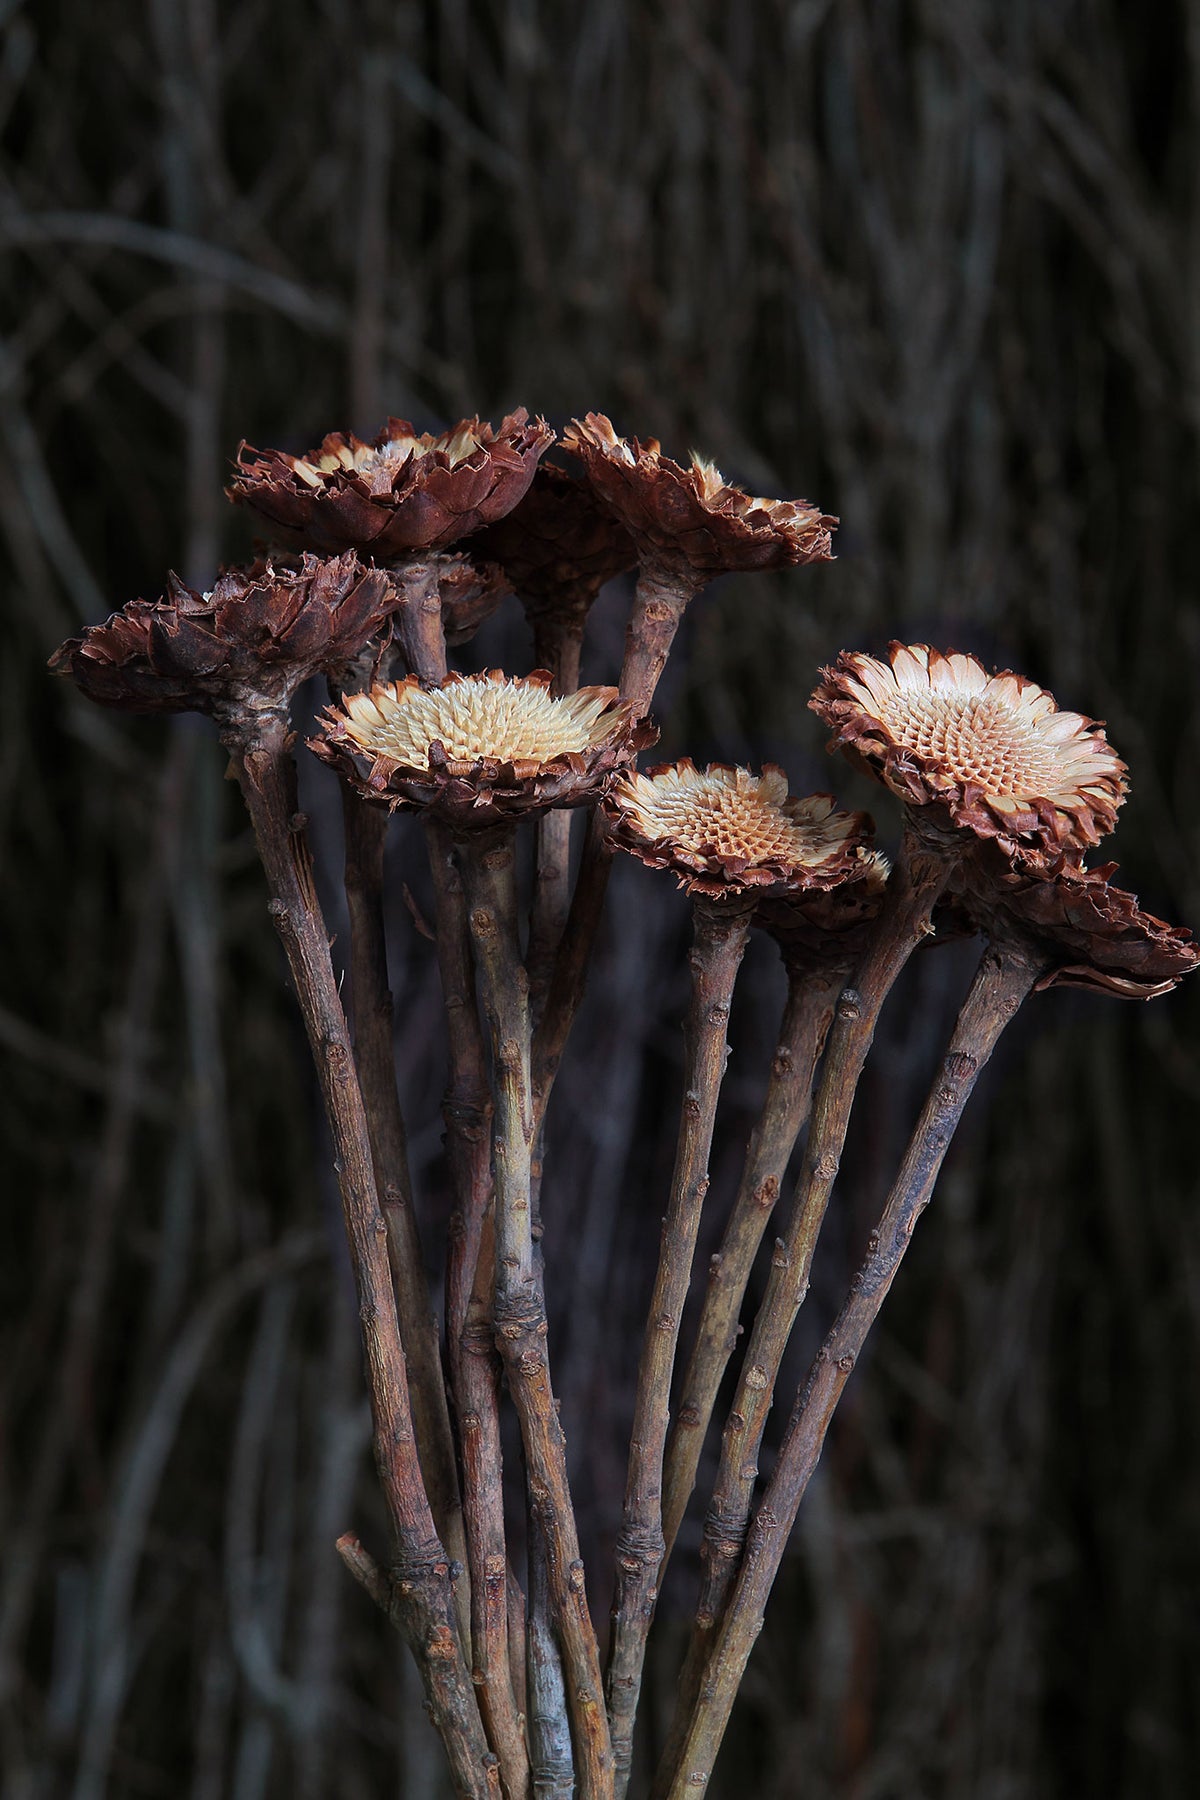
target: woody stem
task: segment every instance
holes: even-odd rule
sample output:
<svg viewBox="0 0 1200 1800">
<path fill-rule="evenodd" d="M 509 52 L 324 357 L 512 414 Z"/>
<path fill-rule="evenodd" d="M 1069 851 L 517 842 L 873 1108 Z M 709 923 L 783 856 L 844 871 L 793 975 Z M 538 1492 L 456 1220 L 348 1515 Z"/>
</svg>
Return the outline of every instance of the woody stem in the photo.
<svg viewBox="0 0 1200 1800">
<path fill-rule="evenodd" d="M 270 891 L 270 912 L 280 934 L 320 1082 L 333 1143 L 348 1242 L 357 1291 L 376 1459 L 392 1534 L 391 1612 L 418 1661 L 433 1720 L 446 1748 L 457 1794 L 469 1800 L 487 1800 L 490 1755 L 458 1635 L 449 1559 L 437 1534 L 418 1459 L 407 1376 L 387 1251 L 387 1230 L 376 1191 L 371 1143 L 348 1030 L 329 953 L 328 933 L 315 892 L 302 815 L 296 813 L 294 765 L 287 749 L 288 722 L 282 711 L 234 720 L 224 736 L 249 811 Z"/>
<path fill-rule="evenodd" d="M 662 1502 L 663 1463 L 669 1416 L 671 1384 L 682 1314 L 689 1286 L 702 1206 L 708 1183 L 708 1166 L 718 1098 L 727 1055 L 727 1029 L 732 993 L 750 930 L 751 903 L 699 899 L 694 903 L 691 996 L 684 1029 L 684 1092 L 675 1164 L 639 1368 L 622 1522 L 618 1536 L 607 1688 L 617 1772 L 617 1795 L 623 1795 L 630 1776 L 634 1730 L 646 1645 L 655 1606 L 659 1573 L 665 1551 Z"/>
<path fill-rule="evenodd" d="M 993 945 L 986 949 L 898 1174 L 846 1300 L 797 1397 L 772 1476 L 754 1518 L 728 1607 L 716 1630 L 698 1699 L 691 1703 L 680 1753 L 670 1768 L 665 1758 L 654 1789 L 674 1800 L 690 1800 L 704 1795 L 747 1661 L 762 1624 L 765 1606 L 805 1490 L 818 1462 L 832 1414 L 899 1267 L 917 1221 L 931 1197 L 944 1157 L 973 1087 L 1005 1027 L 1044 970 L 1045 958 L 1033 947 Z"/>
<path fill-rule="evenodd" d="M 668 1440 L 664 1472 L 664 1535 L 668 1557 L 688 1504 L 720 1384 L 737 1339 L 739 1315 L 754 1260 L 776 1202 L 796 1141 L 809 1116 L 815 1070 L 843 980 L 842 973 L 789 967 L 785 1007 L 761 1112 L 749 1141 L 739 1186 L 718 1253 L 713 1257 L 694 1347 L 678 1394 L 679 1403 Z"/>
<path fill-rule="evenodd" d="M 547 1576 L 562 1653 L 575 1746 L 580 1800 L 611 1800 L 612 1758 L 595 1636 L 588 1610 L 575 1519 L 568 1484 L 565 1444 L 551 1385 L 544 1300 L 535 1264 L 531 1209 L 531 1167 L 534 1126 L 530 1081 L 530 1030 L 527 974 L 520 954 L 514 829 L 462 836 L 458 851 L 469 904 L 470 925 L 491 1039 L 496 1130 L 493 1151 L 496 1250 L 493 1314 L 498 1344 L 521 1429 L 532 1501 L 547 1536 Z"/>
<path fill-rule="evenodd" d="M 855 977 L 838 998 L 812 1114 L 802 1170 L 776 1246 L 764 1296 L 755 1319 L 722 1438 L 720 1459 L 701 1544 L 701 1588 L 689 1649 L 679 1687 L 681 1707 L 691 1704 L 708 1657 L 708 1646 L 735 1577 L 753 1497 L 759 1451 L 783 1354 L 807 1287 L 813 1254 L 840 1164 L 854 1098 L 883 1003 L 915 947 L 926 934 L 934 906 L 953 867 L 946 855 L 929 852 L 907 828 L 883 903 Z"/>
</svg>

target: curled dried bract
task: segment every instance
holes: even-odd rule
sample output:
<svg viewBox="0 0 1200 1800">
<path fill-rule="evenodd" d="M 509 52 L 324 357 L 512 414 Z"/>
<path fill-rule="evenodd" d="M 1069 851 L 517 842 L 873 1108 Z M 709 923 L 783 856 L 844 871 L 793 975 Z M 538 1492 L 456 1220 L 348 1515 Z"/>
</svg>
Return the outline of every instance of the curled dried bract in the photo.
<svg viewBox="0 0 1200 1800">
<path fill-rule="evenodd" d="M 199 593 L 171 574 L 166 597 L 153 603 L 137 599 L 102 623 L 65 642 L 51 660 L 51 667 L 73 680 L 89 697 L 104 704 L 141 712 L 205 711 L 220 716 L 241 705 L 282 705 L 309 675 L 341 665 L 384 626 L 396 602 L 387 572 L 363 566 L 353 552 L 328 559 L 309 554 L 276 567 L 270 560 L 224 572 L 209 593 Z"/>
<path fill-rule="evenodd" d="M 503 516 L 522 498 L 540 457 L 555 436 L 544 420 L 532 420 L 519 408 L 496 428 L 474 417 L 439 435 L 416 433 L 407 421 L 391 419 L 372 443 L 339 433 L 328 434 L 318 448 L 300 457 L 276 450 L 258 451 L 243 444 L 238 451 L 237 475 L 227 491 L 231 499 L 247 504 L 290 540 L 319 550 L 368 549 L 380 561 L 445 547 Z"/>
<path fill-rule="evenodd" d="M 686 467 L 663 455 L 658 440 L 619 437 L 607 416 L 590 413 L 582 420 L 573 420 L 563 435 L 563 446 L 582 461 L 589 483 L 635 539 L 640 555 L 683 564 L 702 581 L 723 572 L 782 568 L 831 558 L 831 532 L 837 521 L 805 501 L 760 499 L 724 481 L 717 468 L 695 455 Z"/>
<path fill-rule="evenodd" d="M 494 669 L 480 675 L 451 675 L 438 686 L 424 686 L 413 677 L 346 697 L 341 707 L 328 709 L 310 747 L 366 796 L 394 807 L 430 808 L 457 828 L 485 826 L 595 799 L 653 734 L 644 724 L 636 725 L 613 687 L 589 687 L 562 698 L 553 697 L 545 671 L 511 679 Z"/>
<path fill-rule="evenodd" d="M 832 887 L 862 872 L 860 856 L 874 829 L 868 815 L 841 811 L 829 795 L 790 796 L 785 771 L 769 763 L 758 776 L 745 769 L 715 763 L 700 771 L 689 758 L 643 773 L 632 773 L 616 783 L 604 806 L 613 842 L 651 867 L 670 869 L 686 891 L 715 898 L 758 892 Z"/>
<path fill-rule="evenodd" d="M 1112 827 L 1126 791 L 1125 766 L 1110 748 L 1099 724 L 1079 714 L 1060 710 L 1052 696 L 1027 678 L 1007 671 L 990 675 L 973 656 L 893 643 L 886 662 L 857 652 L 845 652 L 825 671 L 809 705 L 834 731 L 831 747 L 839 747 L 914 808 L 932 807 L 935 819 L 994 840 L 1011 852 L 1023 845 L 1054 850 L 1091 845 Z"/>
</svg>

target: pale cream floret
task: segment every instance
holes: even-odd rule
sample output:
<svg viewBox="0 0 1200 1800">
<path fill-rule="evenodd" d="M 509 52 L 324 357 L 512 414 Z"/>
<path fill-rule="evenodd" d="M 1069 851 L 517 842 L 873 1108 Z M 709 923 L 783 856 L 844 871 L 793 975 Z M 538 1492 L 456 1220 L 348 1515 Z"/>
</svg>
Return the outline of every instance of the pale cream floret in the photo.
<svg viewBox="0 0 1200 1800">
<path fill-rule="evenodd" d="M 1031 683 L 1023 683 L 1006 674 L 991 677 L 975 658 L 959 654 L 937 656 L 923 646 L 897 648 L 889 666 L 866 656 L 853 657 L 854 676 L 846 681 L 846 692 L 883 725 L 889 737 L 932 775 L 942 771 L 959 785 L 975 784 L 1001 812 L 1038 799 L 1059 804 L 1103 791 L 1101 784 L 1119 779 L 1122 766 L 1105 743 L 1090 732 L 1082 715 L 1058 710 L 1051 695 Z"/>
<path fill-rule="evenodd" d="M 319 485 L 319 476 L 341 470 L 360 473 L 402 464 L 411 455 L 423 456 L 439 451 L 446 455 L 451 467 L 458 466 L 482 447 L 482 440 L 469 426 L 460 425 L 455 431 L 441 434 L 403 435 L 388 439 L 382 446 L 358 443 L 338 445 L 335 450 L 315 457 L 293 459 L 293 471 L 310 486 Z"/>
<path fill-rule="evenodd" d="M 857 823 L 853 815 L 839 812 L 829 797 L 790 798 L 784 772 L 770 769 L 757 777 L 744 769 L 716 768 L 702 771 L 682 765 L 648 776 L 638 774 L 625 778 L 616 788 L 615 799 L 631 826 L 650 843 L 668 840 L 686 855 L 715 855 L 758 863 L 782 863 L 795 867 L 815 868 L 839 854 Z"/>
<path fill-rule="evenodd" d="M 563 754 L 582 754 L 603 744 L 620 728 L 624 716 L 612 710 L 612 690 L 585 690 L 557 699 L 544 686 L 519 680 L 497 681 L 482 675 L 463 678 L 443 688 L 427 690 L 405 683 L 381 685 L 367 694 L 346 696 L 347 731 L 363 750 L 409 768 L 428 770 L 430 745 L 439 741 L 451 762 L 471 764 L 485 760 L 546 763 Z"/>
</svg>

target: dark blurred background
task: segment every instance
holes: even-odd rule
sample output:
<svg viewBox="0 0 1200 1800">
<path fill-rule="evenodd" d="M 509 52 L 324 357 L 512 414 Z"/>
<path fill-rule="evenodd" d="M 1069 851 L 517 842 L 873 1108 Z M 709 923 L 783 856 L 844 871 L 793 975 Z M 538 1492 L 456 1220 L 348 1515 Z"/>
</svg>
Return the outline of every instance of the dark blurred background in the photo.
<svg viewBox="0 0 1200 1800">
<path fill-rule="evenodd" d="M 349 1526 L 380 1546 L 350 1292 L 317 1103 L 244 819 L 210 731 L 105 716 L 43 673 L 57 640 L 178 570 L 204 584 L 252 535 L 220 495 L 238 439 L 301 450 L 334 425 L 372 434 L 389 411 L 428 425 L 523 403 L 557 423 L 591 407 L 681 453 L 695 445 L 761 493 L 808 496 L 843 518 L 834 566 L 719 586 L 694 607 L 660 697 L 667 751 L 785 763 L 794 783 L 865 800 L 804 708 L 818 664 L 839 648 L 927 637 L 1021 669 L 1108 723 L 1133 777 L 1114 852 L 1153 911 L 1200 921 L 1197 528 L 1200 9 L 1102 0 L 573 1 L 411 3 L 7 0 L 0 57 L 2 708 L 4 1256 L 0 1270 L 0 1785 L 7 1800 L 441 1799 L 446 1790 L 412 1671 L 331 1550 Z M 979 1092 L 812 1486 L 712 1791 L 724 1800 L 987 1800 L 1191 1794 L 1197 1765 L 1200 1269 L 1195 1138 L 1199 988 L 1145 1008 L 1062 993 L 1031 1001 Z M 622 868 L 589 997 L 560 1085 L 544 1190 L 554 1353 L 600 1617 L 604 1615 L 636 1356 L 674 1138 L 687 911 L 666 880 Z M 862 1246 L 971 969 L 966 946 L 921 956 L 887 1010 L 786 1384 L 800 1378 Z M 392 935 L 402 1080 L 433 1282 L 447 1203 L 438 1111 L 443 1074 L 436 972 L 400 890 L 428 904 L 413 834 L 395 828 Z M 711 1249 L 762 1085 L 782 990 L 772 952 L 756 943 L 739 989 L 704 1251 Z M 650 1679 L 647 1746 L 663 1730 L 696 1572 L 697 1504 L 666 1591 Z M 333 778 L 310 765 L 303 780 L 332 897 L 340 850 Z M 586 672 L 612 678 L 628 596 L 615 588 L 599 606 Z M 514 605 L 468 654 L 525 668 L 529 640 Z M 872 795 L 885 844 L 896 816 Z"/>
</svg>

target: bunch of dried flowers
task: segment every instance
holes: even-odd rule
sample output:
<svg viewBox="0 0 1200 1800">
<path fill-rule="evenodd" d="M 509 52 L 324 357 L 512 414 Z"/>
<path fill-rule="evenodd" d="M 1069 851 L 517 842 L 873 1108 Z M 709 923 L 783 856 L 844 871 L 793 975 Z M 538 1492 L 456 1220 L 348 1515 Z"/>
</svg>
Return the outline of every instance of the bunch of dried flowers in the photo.
<svg viewBox="0 0 1200 1800">
<path fill-rule="evenodd" d="M 891 863 L 873 847 L 873 821 L 824 795 L 792 796 L 784 770 L 635 764 L 657 735 L 648 714 L 683 613 L 714 575 L 828 561 L 834 520 L 804 501 L 755 499 L 696 457 L 681 465 L 591 413 L 562 436 L 580 472 L 540 463 L 555 433 L 519 410 L 496 428 L 472 418 L 435 437 L 392 418 L 372 444 L 335 432 L 305 456 L 240 449 L 230 498 L 255 510 L 280 550 L 198 594 L 172 576 L 161 601 L 137 600 L 60 648 L 52 663 L 97 702 L 140 712 L 202 711 L 215 718 L 247 804 L 328 1113 L 359 1302 L 375 1452 L 392 1538 L 382 1563 L 348 1532 L 338 1551 L 412 1647 L 459 1794 L 623 1796 L 630 1778 L 642 1672 L 660 1581 L 693 1489 L 756 1256 L 769 1220 L 778 1231 L 768 1279 L 741 1356 L 704 1528 L 701 1586 L 675 1714 L 651 1793 L 675 1800 L 704 1793 L 785 1544 L 836 1404 L 935 1182 L 964 1105 L 1004 1026 L 1031 991 L 1066 983 L 1139 999 L 1164 994 L 1200 961 L 1191 936 L 1148 915 L 1085 856 L 1113 827 L 1127 781 L 1102 729 L 1024 678 L 927 645 L 892 645 L 886 658 L 843 652 L 810 699 L 837 747 L 903 802 L 903 832 Z M 589 1610 L 567 1469 L 566 1432 L 555 1403 L 538 1230 L 540 1132 L 583 985 L 614 852 L 671 875 L 691 899 L 693 930 L 678 1143 L 639 1368 L 606 1656 Z M 984 939 L 976 974 L 861 1267 L 793 1406 L 770 1481 L 757 1480 L 761 1439 L 843 1153 L 854 1097 L 886 996 L 914 949 L 950 931 Z M 383 840 L 391 812 L 418 815 L 428 844 L 449 1059 L 445 1141 L 455 1203 L 442 1325 L 425 1289 L 395 1068 L 383 911 Z M 750 931 L 775 939 L 788 979 L 778 1046 L 684 1372 L 675 1374 L 725 1064 L 730 1003 Z M 354 1019 L 345 1017 L 296 798 L 294 697 L 310 677 L 325 677 L 330 702 L 307 746 L 342 782 Z M 533 627 L 538 668 L 524 674 L 454 672 L 447 656 L 515 589 Z M 580 687 L 580 652 L 590 608 L 605 582 L 630 569 L 637 577 L 617 686 Z M 527 1570 L 514 1568 L 501 1474 L 502 1405 L 519 1420 L 529 1507 Z M 519 876 L 527 825 L 536 834 L 531 903 L 523 920 Z M 574 886 L 569 881 L 570 819 L 591 812 Z M 781 1187 L 807 1123 L 800 1177 L 790 1197 Z"/>
</svg>

